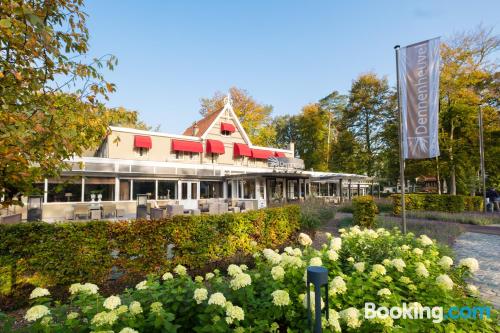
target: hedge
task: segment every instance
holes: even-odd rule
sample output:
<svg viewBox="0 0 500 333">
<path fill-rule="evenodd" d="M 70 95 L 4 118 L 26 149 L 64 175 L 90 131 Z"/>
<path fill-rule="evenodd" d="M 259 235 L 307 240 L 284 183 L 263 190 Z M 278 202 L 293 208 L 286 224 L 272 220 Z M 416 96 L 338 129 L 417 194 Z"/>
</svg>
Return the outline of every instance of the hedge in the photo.
<svg viewBox="0 0 500 333">
<path fill-rule="evenodd" d="M 421 194 L 405 194 L 405 206 L 406 210 L 412 210 L 441 211 L 454 213 L 468 211 L 481 211 L 483 206 L 482 198 L 478 197 L 457 195 L 422 194 Z M 401 195 L 396 194 L 391 196 L 393 201 L 393 212 L 395 215 L 399 215 L 401 211 Z"/>
<path fill-rule="evenodd" d="M 47 223 L 26 223 L 0 226 L 0 295 L 7 295 L 23 285 L 47 286 L 64 285 L 84 281 L 102 283 L 118 273 L 123 277 L 159 273 L 177 264 L 182 264 L 191 268 L 198 268 L 212 261 L 227 259 L 238 253 L 248 254 L 258 249 L 279 246 L 288 240 L 299 228 L 300 209 L 297 205 L 277 208 L 270 208 L 235 214 L 188 216 L 179 216 L 158 220 L 106 221 Z M 169 244 L 173 246 L 174 257 L 168 258 Z"/>
<path fill-rule="evenodd" d="M 353 223 L 362 227 L 366 227 L 371 228 L 375 225 L 375 217 L 378 212 L 378 208 L 374 201 L 372 196 L 360 196 L 356 197 L 352 200 L 353 212 Z"/>
</svg>

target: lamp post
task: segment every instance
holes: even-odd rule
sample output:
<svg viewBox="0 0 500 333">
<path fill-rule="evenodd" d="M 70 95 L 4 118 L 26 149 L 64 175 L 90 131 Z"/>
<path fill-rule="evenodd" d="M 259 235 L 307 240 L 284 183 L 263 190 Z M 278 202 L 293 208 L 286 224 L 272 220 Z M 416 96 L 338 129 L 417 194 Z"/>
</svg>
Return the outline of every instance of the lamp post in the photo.
<svg viewBox="0 0 500 333">
<path fill-rule="evenodd" d="M 33 195 L 35 196 L 28 196 L 27 218 L 28 221 L 31 222 L 37 221 L 41 221 L 42 217 L 42 204 L 43 196 L 37 195 Z"/>
<path fill-rule="evenodd" d="M 328 321 L 329 317 L 328 310 L 329 306 L 328 297 L 328 270 L 321 266 L 309 266 L 307 269 L 307 298 L 308 320 L 309 326 L 314 333 L 322 333 L 321 306 L 321 288 L 324 284 L 325 288 L 326 302 L 325 306 L 326 312 L 326 318 Z M 313 327 L 311 317 L 311 305 L 310 286 L 311 282 L 314 286 L 315 298 L 315 314 L 314 329 Z"/>
<path fill-rule="evenodd" d="M 147 217 L 147 206 L 148 194 L 137 194 L 137 201 L 136 218 L 138 219 Z"/>
</svg>

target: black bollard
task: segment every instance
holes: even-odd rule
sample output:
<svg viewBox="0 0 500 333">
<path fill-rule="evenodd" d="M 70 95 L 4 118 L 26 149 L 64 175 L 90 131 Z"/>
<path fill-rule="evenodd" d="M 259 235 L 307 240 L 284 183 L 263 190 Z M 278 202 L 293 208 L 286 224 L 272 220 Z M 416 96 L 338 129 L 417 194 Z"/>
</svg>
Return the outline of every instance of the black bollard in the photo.
<svg viewBox="0 0 500 333">
<path fill-rule="evenodd" d="M 328 270 L 321 266 L 309 266 L 307 269 L 307 298 L 308 318 L 308 322 L 311 329 L 314 333 L 322 333 L 321 306 L 321 286 L 325 285 L 326 303 L 325 301 L 326 317 L 327 321 L 329 318 L 328 310 L 329 306 L 328 297 Z M 314 328 L 312 327 L 311 314 L 310 289 L 310 286 L 311 282 L 314 286 L 315 296 L 315 319 Z"/>
</svg>

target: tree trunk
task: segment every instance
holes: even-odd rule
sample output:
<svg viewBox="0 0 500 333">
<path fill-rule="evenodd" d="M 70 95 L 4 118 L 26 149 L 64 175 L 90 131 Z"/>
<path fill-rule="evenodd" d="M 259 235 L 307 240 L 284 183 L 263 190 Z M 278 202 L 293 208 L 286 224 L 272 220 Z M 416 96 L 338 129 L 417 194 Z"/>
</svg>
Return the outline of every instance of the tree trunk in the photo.
<svg viewBox="0 0 500 333">
<path fill-rule="evenodd" d="M 452 195 L 456 195 L 456 174 L 455 165 L 452 165 L 450 175 L 450 189 L 449 193 Z"/>
</svg>

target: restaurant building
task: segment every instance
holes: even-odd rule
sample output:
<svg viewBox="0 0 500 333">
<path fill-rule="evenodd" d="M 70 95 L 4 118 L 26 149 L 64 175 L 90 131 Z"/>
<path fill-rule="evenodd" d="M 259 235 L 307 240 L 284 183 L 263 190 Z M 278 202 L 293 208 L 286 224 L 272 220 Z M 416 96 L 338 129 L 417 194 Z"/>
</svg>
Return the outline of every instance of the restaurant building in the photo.
<svg viewBox="0 0 500 333">
<path fill-rule="evenodd" d="M 237 205 L 246 210 L 302 200 L 308 196 L 317 196 L 338 202 L 369 191 L 370 181 L 366 176 L 346 174 L 306 171 L 302 160 L 295 156 L 293 142 L 285 149 L 257 146 L 253 145 L 234 112 L 230 99 L 226 98 L 225 107 L 220 111 L 211 113 L 186 129 L 182 135 L 178 135 L 120 127 L 110 127 L 110 132 L 97 149 L 70 160 L 71 170 L 65 171 L 60 179 L 47 179 L 37 187 L 43 195 L 43 220 L 50 221 L 76 218 L 75 208 L 79 203 L 112 202 L 122 217 L 132 216 L 136 211 L 138 195 L 147 194 L 149 199 L 155 206 L 182 205 L 185 212 L 196 212 L 205 201 L 218 200 L 229 203 L 229 207 Z M 22 217 L 27 218 L 25 208 Z"/>
</svg>

